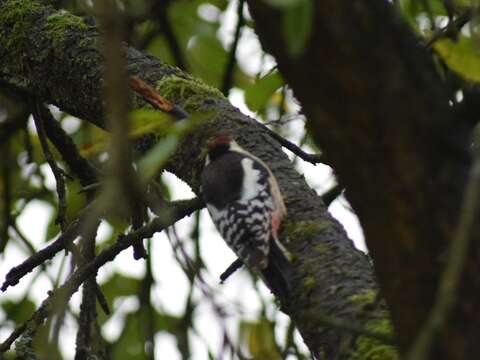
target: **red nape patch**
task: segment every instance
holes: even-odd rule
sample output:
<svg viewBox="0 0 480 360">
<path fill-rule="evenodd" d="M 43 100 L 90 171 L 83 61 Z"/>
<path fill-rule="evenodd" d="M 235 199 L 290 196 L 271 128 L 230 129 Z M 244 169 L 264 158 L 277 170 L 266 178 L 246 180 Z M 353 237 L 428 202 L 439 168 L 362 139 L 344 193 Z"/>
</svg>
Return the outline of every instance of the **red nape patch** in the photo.
<svg viewBox="0 0 480 360">
<path fill-rule="evenodd" d="M 230 134 L 222 133 L 218 134 L 207 142 L 207 145 L 208 149 L 212 149 L 218 146 L 224 145 L 228 145 L 233 139 L 233 138 Z"/>
</svg>

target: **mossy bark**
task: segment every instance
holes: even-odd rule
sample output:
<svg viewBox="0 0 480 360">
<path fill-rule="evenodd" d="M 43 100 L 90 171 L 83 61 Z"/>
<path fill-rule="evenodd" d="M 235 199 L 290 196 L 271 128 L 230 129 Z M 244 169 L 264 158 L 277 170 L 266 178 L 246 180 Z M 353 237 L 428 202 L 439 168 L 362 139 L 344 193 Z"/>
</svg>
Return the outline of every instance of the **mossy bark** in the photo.
<svg viewBox="0 0 480 360">
<path fill-rule="evenodd" d="M 210 118 L 187 135 L 170 161 L 167 168 L 189 184 L 196 193 L 199 188 L 199 178 L 203 165 L 202 153 L 207 139 L 215 133 L 227 131 L 233 133 L 240 144 L 268 163 L 278 180 L 288 208 L 288 215 L 281 233 L 282 240 L 295 257 L 289 272 L 293 287 L 289 298 L 279 298 L 285 312 L 292 317 L 311 351 L 318 356 L 328 359 L 347 359 L 362 352 L 365 347 L 370 354 L 373 349 L 363 346 L 360 335 L 325 325 L 318 313 L 327 314 L 344 322 L 367 326 L 374 321 L 389 322 L 383 302 L 375 302 L 368 307 L 360 308 L 357 303 L 350 301 L 355 295 L 377 290 L 371 265 L 367 256 L 355 248 L 342 227 L 328 212 L 321 199 L 306 183 L 302 175 L 298 174 L 278 143 L 250 118 L 235 108 L 216 90 L 180 71 L 132 48 L 125 46 L 129 75 L 136 75 L 158 88 L 160 92 L 192 113 L 209 114 Z M 27 0 L 0 0 L 0 64 L 2 77 L 65 111 L 103 127 L 102 100 L 101 94 L 102 64 L 101 41 L 95 28 L 68 14 L 55 12 L 52 8 L 41 6 L 39 2 Z M 137 98 L 132 102 L 141 107 L 143 102 Z M 14 10 L 22 5 L 22 13 Z M 395 353 L 395 348 L 390 348 L 390 353 Z M 23 26 L 16 25 L 19 20 Z M 63 23 L 61 16 L 66 17 Z"/>
</svg>

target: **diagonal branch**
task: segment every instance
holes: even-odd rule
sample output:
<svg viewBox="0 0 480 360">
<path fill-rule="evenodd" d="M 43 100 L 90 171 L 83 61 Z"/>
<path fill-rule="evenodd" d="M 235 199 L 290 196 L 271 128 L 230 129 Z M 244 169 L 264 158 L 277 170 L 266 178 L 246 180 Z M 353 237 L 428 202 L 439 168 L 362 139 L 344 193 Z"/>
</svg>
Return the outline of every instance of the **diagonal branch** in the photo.
<svg viewBox="0 0 480 360">
<path fill-rule="evenodd" d="M 78 235 L 80 231 L 82 220 L 85 215 L 85 213 L 76 220 L 72 222 L 60 236 L 60 237 L 51 244 L 31 256 L 19 265 L 14 267 L 7 273 L 5 281 L 2 285 L 1 290 L 4 291 L 10 286 L 16 285 L 20 280 L 22 278 L 38 266 L 42 264 L 46 261 L 54 257 L 57 253 L 66 248 L 69 243 L 73 242 Z"/>
</svg>

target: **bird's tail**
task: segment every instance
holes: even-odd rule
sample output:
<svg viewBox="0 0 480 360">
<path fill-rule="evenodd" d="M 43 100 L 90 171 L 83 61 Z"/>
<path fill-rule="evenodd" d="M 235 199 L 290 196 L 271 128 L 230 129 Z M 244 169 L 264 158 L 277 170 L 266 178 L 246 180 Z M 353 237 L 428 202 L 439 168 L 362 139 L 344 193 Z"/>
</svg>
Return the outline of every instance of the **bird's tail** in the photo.
<svg viewBox="0 0 480 360">
<path fill-rule="evenodd" d="M 291 258 L 285 254 L 285 249 L 272 239 L 269 255 L 268 263 L 265 269 L 261 270 L 265 281 L 274 294 L 282 300 L 282 303 L 287 303 L 288 301 L 291 290 Z"/>
</svg>

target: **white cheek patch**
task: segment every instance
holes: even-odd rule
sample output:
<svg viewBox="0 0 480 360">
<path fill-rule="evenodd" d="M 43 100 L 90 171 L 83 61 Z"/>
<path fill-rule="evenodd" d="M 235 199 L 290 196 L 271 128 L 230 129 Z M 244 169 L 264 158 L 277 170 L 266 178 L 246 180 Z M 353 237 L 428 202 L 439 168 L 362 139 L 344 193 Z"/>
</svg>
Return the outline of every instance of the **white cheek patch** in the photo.
<svg viewBox="0 0 480 360">
<path fill-rule="evenodd" d="M 254 161 L 249 158 L 245 158 L 241 160 L 241 164 L 243 168 L 244 176 L 244 181 L 242 187 L 241 200 L 247 200 L 251 199 L 255 197 L 263 190 L 264 187 L 265 186 L 259 183 L 260 174 L 259 170 L 253 168 Z"/>
</svg>

